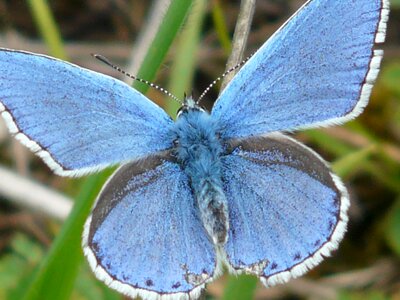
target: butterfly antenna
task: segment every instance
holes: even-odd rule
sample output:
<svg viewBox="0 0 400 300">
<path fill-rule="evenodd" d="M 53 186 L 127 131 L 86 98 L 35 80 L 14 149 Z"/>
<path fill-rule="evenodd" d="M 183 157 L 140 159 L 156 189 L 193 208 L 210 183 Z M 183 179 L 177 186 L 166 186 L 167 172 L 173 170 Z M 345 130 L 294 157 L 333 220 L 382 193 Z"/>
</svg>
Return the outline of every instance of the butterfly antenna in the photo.
<svg viewBox="0 0 400 300">
<path fill-rule="evenodd" d="M 97 54 L 92 54 L 92 56 L 109 66 L 132 79 L 145 84 L 162 92 L 179 103 L 183 104 L 181 100 L 171 93 L 163 88 L 153 83 L 143 79 L 136 77 L 125 71 L 118 66 L 112 63 L 105 57 L 101 55 Z"/>
<path fill-rule="evenodd" d="M 252 57 L 254 53 L 247 57 L 242 61 L 236 65 L 232 67 L 226 71 L 220 76 L 217 78 L 205 89 L 196 102 L 196 104 L 200 104 L 199 103 L 215 84 L 220 81 L 226 76 L 230 73 L 236 70 L 242 66 Z"/>
</svg>

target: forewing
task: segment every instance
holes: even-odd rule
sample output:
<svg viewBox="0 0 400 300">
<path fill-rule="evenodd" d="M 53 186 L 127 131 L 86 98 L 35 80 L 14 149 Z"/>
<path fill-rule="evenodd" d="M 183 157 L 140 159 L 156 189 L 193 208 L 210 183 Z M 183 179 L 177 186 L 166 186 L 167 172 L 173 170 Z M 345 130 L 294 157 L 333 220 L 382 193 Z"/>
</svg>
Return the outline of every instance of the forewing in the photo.
<svg viewBox="0 0 400 300">
<path fill-rule="evenodd" d="M 197 209 L 189 185 L 188 178 L 169 155 L 166 153 L 160 156 L 154 156 L 139 163 L 134 162 L 123 166 L 117 171 L 103 189 L 94 208 L 91 216 L 86 223 L 83 239 L 84 251 L 96 276 L 112 288 L 133 298 L 139 295 L 144 298 L 161 299 L 187 299 L 198 296 L 205 283 L 211 281 L 216 274 L 216 259 L 213 246 L 208 237 L 199 218 Z"/>
<path fill-rule="evenodd" d="M 340 181 L 329 169 L 325 162 L 308 148 L 282 135 L 275 134 L 267 137 L 231 141 L 230 148 L 231 154 L 224 157 L 223 162 L 224 166 L 223 177 L 229 210 L 230 229 L 227 243 L 225 247 L 227 261 L 233 272 L 243 271 L 260 276 L 265 285 L 273 285 L 301 275 L 314 266 L 320 263 L 324 257 L 337 247 L 345 232 L 347 220 L 346 214 L 349 204 L 347 192 Z"/>
<path fill-rule="evenodd" d="M 169 127 L 173 122 L 162 109 L 150 101 L 144 96 L 119 80 L 46 56 L 25 52 L 4 49 L 0 49 L 0 112 L 6 121 L 11 132 L 23 143 L 41 157 L 57 173 L 61 175 L 77 176 L 95 171 L 109 165 L 138 158 L 171 147 L 171 142 L 167 137 Z"/>
<path fill-rule="evenodd" d="M 367 104 L 373 84 L 377 76 L 383 51 L 373 49 L 374 43 L 384 42 L 389 9 L 389 0 L 342 0 L 338 1 L 326 0 L 314 0 L 308 2 L 259 49 L 256 53 L 243 67 L 224 90 L 214 106 L 212 114 L 221 124 L 221 133 L 225 138 L 258 135 L 281 130 L 291 130 L 342 123 L 359 115 Z"/>
</svg>

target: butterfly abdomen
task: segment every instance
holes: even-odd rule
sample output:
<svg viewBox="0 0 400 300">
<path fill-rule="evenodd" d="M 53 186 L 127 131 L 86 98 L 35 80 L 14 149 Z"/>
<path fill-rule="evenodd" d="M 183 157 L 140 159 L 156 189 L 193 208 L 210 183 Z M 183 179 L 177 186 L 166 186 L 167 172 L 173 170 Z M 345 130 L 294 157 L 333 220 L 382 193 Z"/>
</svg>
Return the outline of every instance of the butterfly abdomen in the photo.
<svg viewBox="0 0 400 300">
<path fill-rule="evenodd" d="M 209 235 L 213 240 L 215 244 L 225 244 L 227 240 L 227 233 L 229 228 L 228 215 L 228 210 L 225 196 L 222 190 L 220 183 L 213 182 L 212 179 L 206 179 L 201 182 L 199 190 L 195 191 L 198 202 L 199 209 L 204 226 Z"/>
<path fill-rule="evenodd" d="M 198 109 L 189 109 L 180 115 L 173 132 L 176 146 L 175 150 L 175 154 L 184 171 L 188 175 L 195 199 L 196 199 L 200 217 L 208 234 L 215 244 L 224 244 L 227 239 L 227 234 L 229 226 L 227 202 L 222 187 L 220 158 L 222 151 L 222 147 L 216 133 L 216 126 L 208 113 Z"/>
</svg>

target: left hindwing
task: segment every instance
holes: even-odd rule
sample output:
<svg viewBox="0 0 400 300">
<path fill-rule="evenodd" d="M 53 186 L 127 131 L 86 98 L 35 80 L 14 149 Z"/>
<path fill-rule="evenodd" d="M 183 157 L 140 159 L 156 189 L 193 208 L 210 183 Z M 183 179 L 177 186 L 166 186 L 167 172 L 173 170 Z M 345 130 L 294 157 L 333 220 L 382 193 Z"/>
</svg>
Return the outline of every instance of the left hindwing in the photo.
<svg viewBox="0 0 400 300">
<path fill-rule="evenodd" d="M 382 43 L 384 40 L 389 9 L 389 0 L 314 0 L 308 2 L 280 29 L 270 38 L 242 68 L 225 89 L 215 104 L 212 113 L 221 125 L 223 138 L 233 138 L 264 134 L 277 131 L 290 130 L 341 123 L 353 118 L 360 114 L 366 105 L 378 72 L 383 51 L 373 49 L 375 43 Z"/>
<path fill-rule="evenodd" d="M 264 284 L 269 285 L 286 281 L 290 278 L 299 276 L 322 261 L 323 256 L 329 255 L 330 251 L 336 249 L 346 230 L 347 218 L 346 214 L 349 204 L 347 192 L 341 182 L 330 170 L 326 164 L 318 155 L 299 143 L 281 134 L 274 134 L 267 137 L 256 137 L 243 140 L 231 140 L 228 149 L 229 154 L 223 158 L 223 181 L 229 209 L 230 230 L 225 248 L 227 262 L 233 272 L 243 271 L 260 276 Z"/>
<path fill-rule="evenodd" d="M 96 276 L 112 288 L 132 298 L 140 296 L 144 299 L 178 299 L 185 300 L 197 298 L 204 286 L 218 275 L 216 258 L 213 245 L 209 239 L 200 219 L 187 176 L 167 150 L 156 155 L 152 155 L 140 162 L 132 162 L 122 166 L 117 170 L 102 190 L 90 217 L 86 223 L 83 238 L 84 252 Z"/>
</svg>

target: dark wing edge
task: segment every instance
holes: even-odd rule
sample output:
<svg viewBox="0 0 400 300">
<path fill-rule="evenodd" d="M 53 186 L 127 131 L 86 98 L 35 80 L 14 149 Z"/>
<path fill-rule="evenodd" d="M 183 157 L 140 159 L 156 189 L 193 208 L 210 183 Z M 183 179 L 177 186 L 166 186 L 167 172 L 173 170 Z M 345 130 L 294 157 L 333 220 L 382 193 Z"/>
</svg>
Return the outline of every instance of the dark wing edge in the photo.
<svg viewBox="0 0 400 300">
<path fill-rule="evenodd" d="M 201 295 L 206 285 L 222 275 L 223 271 L 222 261 L 217 258 L 213 276 L 205 280 L 202 284 L 197 286 L 188 293 L 182 292 L 167 294 L 161 294 L 153 291 L 131 286 L 131 285 L 122 283 L 111 276 L 99 263 L 89 244 L 90 244 L 91 228 L 93 224 L 92 212 L 91 213 L 85 223 L 82 238 L 82 246 L 84 255 L 87 259 L 91 269 L 97 278 L 102 281 L 109 287 L 133 299 L 140 297 L 144 299 L 169 300 L 185 300 L 198 299 Z M 131 167 L 133 163 L 138 167 L 135 171 L 135 173 L 139 174 L 150 168 L 154 168 L 166 161 L 175 162 L 175 158 L 172 156 L 171 151 L 167 150 L 152 156 L 153 159 L 144 160 L 141 162 L 134 162 L 120 166 L 107 180 L 93 206 L 93 211 L 96 207 L 99 201 L 100 196 L 109 182 L 118 174 L 120 170 Z"/>
<path fill-rule="evenodd" d="M 327 257 L 331 256 L 332 252 L 338 249 L 339 245 L 343 238 L 347 230 L 348 218 L 347 212 L 350 204 L 348 193 L 339 177 L 332 173 L 331 172 L 331 177 L 339 191 L 341 192 L 340 205 L 340 212 L 338 217 L 338 221 L 333 232 L 327 242 L 324 243 L 320 249 L 311 256 L 294 266 L 290 269 L 270 276 L 262 276 L 260 279 L 263 284 L 267 287 L 273 286 L 279 284 L 285 283 L 292 279 L 302 276 L 310 270 L 318 265 Z"/>
<path fill-rule="evenodd" d="M 39 143 L 31 138 L 20 130 L 11 113 L 0 101 L 0 114 L 3 118 L 8 129 L 12 137 L 16 139 L 23 145 L 26 147 L 37 156 L 42 159 L 47 166 L 57 175 L 64 177 L 80 177 L 91 174 L 96 173 L 110 167 L 114 166 L 115 164 L 100 164 L 94 167 L 88 167 L 77 169 L 69 169 L 65 168 L 62 164 L 57 161 L 48 150 Z M 142 158 L 137 158 L 131 161 L 140 161 Z M 122 162 L 116 164 L 126 164 L 128 161 Z"/>
<path fill-rule="evenodd" d="M 101 171 L 109 167 L 134 161 L 140 161 L 142 157 L 135 158 L 130 160 L 123 161 L 112 164 L 107 163 L 98 165 L 91 167 L 86 167 L 78 169 L 68 169 L 53 156 L 46 148 L 26 134 L 20 129 L 12 113 L 0 99 L 0 115 L 3 119 L 11 135 L 36 155 L 41 158 L 48 167 L 57 175 L 65 177 L 80 177 Z M 87 69 L 75 64 L 52 57 L 47 55 L 34 53 L 29 51 L 17 50 L 0 47 L 0 51 L 2 50 L 10 52 L 22 53 L 42 57 L 54 61 L 58 61 L 89 73 L 97 73 L 91 70 Z"/>
<path fill-rule="evenodd" d="M 350 201 L 348 192 L 346 188 L 339 177 L 331 171 L 328 172 L 340 194 L 340 209 L 335 228 L 327 241 L 315 252 L 304 260 L 284 271 L 268 276 L 259 276 L 261 281 L 266 287 L 270 287 L 279 284 L 287 283 L 291 279 L 299 277 L 303 275 L 323 261 L 325 257 L 331 256 L 332 252 L 339 248 L 339 244 L 347 231 L 348 217 L 347 213 L 350 206 Z M 278 140 L 288 140 L 297 146 L 312 154 L 330 170 L 331 170 L 329 164 L 317 153 L 305 145 L 290 137 L 279 132 L 276 132 L 263 136 Z M 230 273 L 238 275 L 248 273 L 253 274 L 245 269 L 236 269 L 230 264 L 226 252 L 222 249 L 218 249 L 217 255 L 218 259 L 222 261 Z M 239 145 L 244 139 L 240 139 L 233 142 L 230 146 L 234 148 L 234 144 Z M 256 139 L 261 137 L 252 137 Z"/>
<path fill-rule="evenodd" d="M 267 277 L 261 277 L 262 283 L 267 287 L 287 282 L 292 278 L 296 278 L 301 276 L 322 262 L 325 257 L 331 256 L 332 252 L 338 249 L 339 245 L 343 238 L 347 230 L 348 218 L 348 210 L 350 206 L 350 200 L 348 192 L 342 181 L 337 175 L 330 171 L 329 173 L 335 185 L 341 194 L 340 201 L 340 207 L 338 221 L 329 239 L 321 247 L 320 249 L 311 256 L 286 271 Z M 330 166 L 320 155 L 310 148 L 292 138 L 282 134 L 285 138 L 302 147 L 306 150 L 310 152 L 316 157 L 330 170 L 331 170 Z"/>
<path fill-rule="evenodd" d="M 292 131 L 322 127 L 328 127 L 334 125 L 340 125 L 353 119 L 360 115 L 368 104 L 372 91 L 374 85 L 377 79 L 380 69 L 381 63 L 384 53 L 383 49 L 374 49 L 371 56 L 368 69 L 363 82 L 361 85 L 357 103 L 347 114 L 341 117 L 329 119 L 325 121 L 317 122 L 310 125 L 301 126 L 293 129 Z M 381 0 L 382 5 L 380 13 L 380 17 L 375 35 L 375 44 L 381 44 L 385 42 L 386 35 L 387 23 L 389 18 L 390 4 L 389 0 Z M 311 0 L 304 4 L 305 7 Z M 278 31 L 286 25 L 285 23 Z M 299 11 L 303 8 L 302 6 Z"/>
<path fill-rule="evenodd" d="M 385 51 L 381 49 L 373 49 L 378 44 L 384 44 L 386 36 L 387 24 L 389 19 L 390 5 L 390 0 L 381 0 L 381 6 L 379 19 L 374 36 L 374 42 L 371 46 L 372 50 L 372 54 L 369 61 L 368 70 L 363 81 L 360 85 L 358 99 L 356 105 L 348 112 L 342 116 L 328 119 L 324 121 L 314 122 L 309 125 L 304 125 L 295 127 L 288 130 L 282 130 L 289 133 L 300 130 L 318 128 L 339 125 L 354 119 L 362 113 L 368 104 L 372 91 L 374 85 L 380 72 L 381 62 Z M 269 41 L 272 41 L 276 35 L 280 33 L 293 18 L 297 16 L 299 12 L 314 0 L 308 0 L 277 30 L 269 38 L 252 56 L 252 58 L 256 56 L 257 53 L 263 51 L 265 47 L 269 47 Z M 225 90 L 229 89 L 229 83 L 220 94 L 221 96 Z M 214 109 L 220 97 L 214 103 L 213 108 Z"/>
<path fill-rule="evenodd" d="M 3 118 L 8 129 L 12 136 L 20 142 L 36 155 L 41 158 L 50 169 L 56 174 L 60 176 L 71 177 L 78 177 L 90 174 L 95 173 L 108 167 L 110 165 L 101 165 L 94 167 L 89 168 L 85 168 L 78 170 L 70 170 L 66 169 L 58 162 L 56 160 L 47 149 L 31 138 L 22 132 L 19 128 L 11 112 L 0 101 L 0 114 Z M 0 47 L 0 49 L 13 52 L 20 52 L 28 54 L 33 54 L 27 51 L 15 50 L 3 48 Z M 35 54 L 34 55 L 45 57 L 52 60 L 58 60 L 46 55 L 39 54 Z M 75 67 L 82 68 L 76 65 L 73 65 Z M 69 64 L 71 63 L 65 62 L 63 62 Z"/>
<path fill-rule="evenodd" d="M 381 44 L 385 42 L 386 34 L 387 24 L 389 17 L 390 5 L 390 1 L 388 0 L 381 0 L 382 6 L 381 12 L 380 19 L 377 30 L 375 34 L 375 43 L 377 44 Z M 308 0 L 288 19 L 279 28 L 269 39 L 271 39 L 281 31 L 291 20 L 293 18 L 306 6 L 313 0 Z"/>
<path fill-rule="evenodd" d="M 57 175 L 67 177 L 79 177 L 98 172 L 106 168 L 112 165 L 106 164 L 102 164 L 95 167 L 90 167 L 73 170 L 67 169 L 55 159 L 49 151 L 39 143 L 31 138 L 20 130 L 13 116 L 9 110 L 0 102 L 0 114 L 3 118 L 8 129 L 11 135 L 19 141 L 23 145 L 43 160 L 48 167 Z"/>
<path fill-rule="evenodd" d="M 185 300 L 198 299 L 201 295 L 207 284 L 213 281 L 222 275 L 223 269 L 221 261 L 217 258 L 217 264 L 213 276 L 209 278 L 188 293 L 183 292 L 179 292 L 172 294 L 162 294 L 152 291 L 136 287 L 136 288 L 128 284 L 125 284 L 115 279 L 109 274 L 106 271 L 98 262 L 93 252 L 88 245 L 89 232 L 92 221 L 92 214 L 87 219 L 84 227 L 82 245 L 83 251 L 86 258 L 92 271 L 95 275 L 97 279 L 105 283 L 108 287 L 133 299 L 140 297 L 144 299 L 171 300 Z"/>
</svg>

